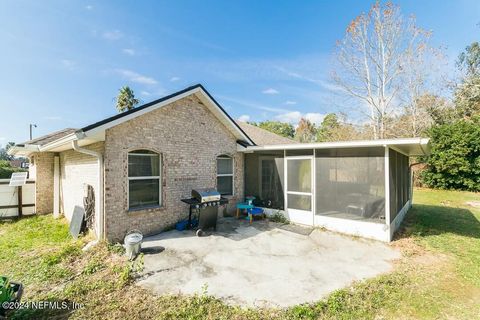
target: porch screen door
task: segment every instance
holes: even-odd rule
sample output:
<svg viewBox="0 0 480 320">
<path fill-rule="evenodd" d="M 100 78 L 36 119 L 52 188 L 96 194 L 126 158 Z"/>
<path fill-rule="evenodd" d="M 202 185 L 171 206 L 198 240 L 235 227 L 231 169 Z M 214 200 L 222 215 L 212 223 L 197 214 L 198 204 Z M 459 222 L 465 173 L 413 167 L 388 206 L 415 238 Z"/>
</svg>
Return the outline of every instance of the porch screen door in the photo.
<svg viewBox="0 0 480 320">
<path fill-rule="evenodd" d="M 308 225 L 313 225 L 313 157 L 309 156 L 302 156 L 300 157 L 287 157 L 286 160 L 286 206 L 289 219 L 293 222 L 296 223 Z"/>
</svg>

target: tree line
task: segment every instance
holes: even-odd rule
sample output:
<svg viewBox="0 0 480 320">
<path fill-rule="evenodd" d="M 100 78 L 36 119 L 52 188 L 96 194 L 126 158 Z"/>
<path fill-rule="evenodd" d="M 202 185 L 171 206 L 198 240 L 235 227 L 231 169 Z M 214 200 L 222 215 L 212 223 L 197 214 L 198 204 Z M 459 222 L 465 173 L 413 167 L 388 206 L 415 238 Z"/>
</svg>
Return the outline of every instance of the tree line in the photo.
<svg viewBox="0 0 480 320">
<path fill-rule="evenodd" d="M 432 33 L 419 27 L 413 16 L 406 18 L 402 15 L 399 6 L 390 3 L 375 2 L 367 13 L 362 13 L 347 26 L 344 39 L 337 41 L 332 79 L 337 86 L 337 92 L 360 112 L 354 122 L 345 115 L 355 113 L 353 109 L 346 109 L 341 112 L 327 114 L 318 126 L 303 117 L 297 125 L 273 121 L 266 121 L 252 124 L 280 135 L 302 142 L 311 142 L 414 137 L 430 137 L 431 155 L 418 160 L 428 165 L 421 175 L 424 184 L 434 188 L 480 191 L 480 43 L 475 41 L 459 54 L 456 63 L 456 74 L 450 77 L 442 71 L 445 67 L 443 50 L 429 45 Z"/>
<path fill-rule="evenodd" d="M 336 87 L 336 94 L 346 99 L 347 104 L 355 107 L 327 114 L 318 126 L 305 118 L 301 118 L 297 125 L 277 121 L 249 122 L 261 128 L 304 143 L 369 139 L 377 139 L 427 136 L 431 138 L 431 156 L 417 159 L 427 165 L 422 174 L 423 183 L 430 187 L 476 191 L 480 191 L 480 46 L 478 42 L 471 43 L 459 55 L 456 63 L 457 73 L 453 78 L 443 72 L 445 66 L 443 50 L 431 45 L 432 33 L 418 26 L 414 16 L 404 17 L 399 6 L 389 2 L 383 3 L 378 1 L 373 4 L 368 12 L 360 14 L 347 26 L 344 37 L 335 46 L 335 61 L 331 75 Z M 129 86 L 123 86 L 114 100 L 119 113 L 134 109 L 140 103 Z M 8 167 L 6 148 L 0 149 L 0 167 Z"/>
<path fill-rule="evenodd" d="M 8 150 L 13 146 L 15 145 L 14 142 L 8 142 L 4 147 L 0 145 L 0 179 L 8 179 L 10 178 L 12 173 L 16 172 L 25 171 L 24 169 L 15 167 L 12 167 L 10 161 L 14 159 L 14 157 L 8 154 Z"/>
</svg>

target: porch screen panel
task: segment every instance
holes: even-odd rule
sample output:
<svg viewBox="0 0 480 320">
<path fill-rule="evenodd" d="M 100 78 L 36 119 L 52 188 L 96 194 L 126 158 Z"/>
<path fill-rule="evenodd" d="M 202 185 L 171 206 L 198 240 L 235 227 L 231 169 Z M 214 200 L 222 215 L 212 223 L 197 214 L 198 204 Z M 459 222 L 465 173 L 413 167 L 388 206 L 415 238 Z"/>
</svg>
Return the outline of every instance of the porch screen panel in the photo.
<svg viewBox="0 0 480 320">
<path fill-rule="evenodd" d="M 316 206 L 315 211 L 316 215 L 355 220 L 385 223 L 385 181 L 384 148 L 350 148 L 348 149 L 316 149 L 315 167 L 316 175 L 315 179 L 316 185 Z"/>
<path fill-rule="evenodd" d="M 283 151 L 271 151 L 267 152 L 258 152 L 251 154 L 245 154 L 245 196 L 255 196 L 254 204 L 258 206 L 283 210 L 284 208 L 284 166 Z"/>
<path fill-rule="evenodd" d="M 288 166 L 287 171 L 288 191 L 301 192 L 311 192 L 312 185 L 311 172 L 311 159 L 302 159 L 300 160 L 292 160 L 287 162 Z"/>
<path fill-rule="evenodd" d="M 390 222 L 393 222 L 400 211 L 410 199 L 410 175 L 409 158 L 406 156 L 394 150 L 390 149 L 389 152 L 390 180 Z"/>
<path fill-rule="evenodd" d="M 397 200 L 398 194 L 397 187 L 399 186 L 397 173 L 400 171 L 397 168 L 397 152 L 390 149 L 389 152 L 389 167 L 390 171 L 389 176 L 389 181 L 390 203 L 390 224 L 394 220 L 398 212 L 398 202 Z"/>
</svg>

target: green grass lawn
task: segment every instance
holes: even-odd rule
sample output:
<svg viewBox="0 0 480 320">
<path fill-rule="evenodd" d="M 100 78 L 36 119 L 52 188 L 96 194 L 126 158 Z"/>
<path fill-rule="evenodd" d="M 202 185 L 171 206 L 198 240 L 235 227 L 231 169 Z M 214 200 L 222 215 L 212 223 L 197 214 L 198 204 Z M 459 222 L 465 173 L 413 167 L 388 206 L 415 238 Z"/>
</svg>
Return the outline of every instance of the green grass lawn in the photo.
<svg viewBox="0 0 480 320">
<path fill-rule="evenodd" d="M 133 276 L 143 262 L 141 258 L 133 264 L 122 257 L 118 246 L 113 246 L 103 243 L 86 252 L 80 249 L 92 238 L 88 236 L 76 241 L 70 238 L 66 221 L 54 219 L 50 216 L 41 216 L 26 218 L 16 222 L 0 222 L 0 273 L 25 285 L 24 301 L 59 301 L 82 303 L 84 308 L 73 311 L 33 310 L 20 310 L 10 316 L 15 319 L 32 318 L 99 318 L 218 319 L 443 319 L 480 319 L 480 209 L 467 205 L 467 201 L 480 201 L 480 195 L 472 193 L 416 189 L 414 195 L 414 207 L 408 214 L 400 233 L 391 245 L 402 251 L 404 257 L 395 263 L 394 271 L 334 292 L 324 299 L 313 304 L 301 305 L 286 309 L 251 309 L 229 306 L 205 293 L 193 297 L 181 296 L 154 296 L 147 291 L 134 285 Z"/>
</svg>

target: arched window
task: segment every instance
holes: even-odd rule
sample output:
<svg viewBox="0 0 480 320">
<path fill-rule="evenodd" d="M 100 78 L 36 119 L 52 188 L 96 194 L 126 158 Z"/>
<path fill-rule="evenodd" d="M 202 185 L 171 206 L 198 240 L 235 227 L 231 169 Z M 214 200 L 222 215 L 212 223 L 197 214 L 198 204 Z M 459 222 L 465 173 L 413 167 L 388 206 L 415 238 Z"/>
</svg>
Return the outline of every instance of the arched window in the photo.
<svg viewBox="0 0 480 320">
<path fill-rule="evenodd" d="M 221 155 L 217 157 L 217 188 L 218 192 L 222 195 L 233 195 L 234 173 L 234 163 L 233 158 L 227 155 Z"/>
<path fill-rule="evenodd" d="M 149 150 L 136 150 L 128 153 L 128 199 L 129 209 L 136 209 L 160 206 L 161 204 L 161 171 L 162 166 L 161 162 L 161 158 L 159 154 Z"/>
</svg>

